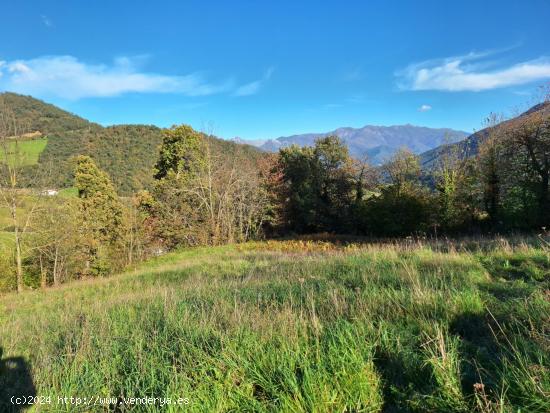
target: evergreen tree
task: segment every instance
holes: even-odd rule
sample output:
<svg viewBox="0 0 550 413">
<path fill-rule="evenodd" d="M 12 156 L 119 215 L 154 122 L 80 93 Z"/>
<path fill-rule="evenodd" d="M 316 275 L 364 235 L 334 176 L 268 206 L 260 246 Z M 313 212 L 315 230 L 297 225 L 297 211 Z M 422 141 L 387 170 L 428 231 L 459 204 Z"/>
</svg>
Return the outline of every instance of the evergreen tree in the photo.
<svg viewBox="0 0 550 413">
<path fill-rule="evenodd" d="M 97 273 L 102 273 L 108 270 L 112 263 L 111 259 L 117 248 L 123 232 L 123 209 L 110 178 L 105 172 L 98 168 L 90 157 L 81 155 L 76 159 L 75 182 L 80 200 L 79 207 L 79 218 L 85 241 L 89 261 L 87 266 L 90 271 Z"/>
<path fill-rule="evenodd" d="M 187 125 L 182 125 L 163 131 L 163 140 L 158 160 L 155 166 L 155 179 L 160 180 L 172 174 L 179 178 L 183 175 L 195 172 L 204 164 L 204 139 L 203 135 L 197 132 Z"/>
</svg>

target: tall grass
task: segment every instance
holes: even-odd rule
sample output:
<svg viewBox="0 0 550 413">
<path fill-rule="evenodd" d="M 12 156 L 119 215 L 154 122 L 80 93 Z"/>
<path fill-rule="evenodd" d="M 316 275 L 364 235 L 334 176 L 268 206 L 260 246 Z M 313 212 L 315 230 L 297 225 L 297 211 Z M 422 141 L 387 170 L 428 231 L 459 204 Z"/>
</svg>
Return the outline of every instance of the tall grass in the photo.
<svg viewBox="0 0 550 413">
<path fill-rule="evenodd" d="M 412 411 L 545 412 L 550 410 L 549 300 L 550 257 L 536 242 L 473 241 L 428 243 L 413 241 L 370 244 L 350 241 L 289 240 L 187 250 L 157 258 L 131 271 L 109 278 L 79 282 L 48 290 L 0 297 L 0 344 L 6 357 L 23 357 L 30 366 L 37 395 L 68 396 L 156 397 L 189 398 L 187 406 L 83 406 L 48 404 L 33 406 L 38 411 L 192 411 L 391 412 Z"/>
</svg>

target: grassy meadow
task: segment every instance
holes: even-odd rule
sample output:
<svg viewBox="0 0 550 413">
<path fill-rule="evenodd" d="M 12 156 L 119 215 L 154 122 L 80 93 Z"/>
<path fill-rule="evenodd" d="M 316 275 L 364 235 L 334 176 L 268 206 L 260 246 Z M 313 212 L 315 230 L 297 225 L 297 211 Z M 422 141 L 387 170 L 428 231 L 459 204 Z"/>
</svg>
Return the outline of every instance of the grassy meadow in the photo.
<svg viewBox="0 0 550 413">
<path fill-rule="evenodd" d="M 48 138 L 41 138 L 39 139 L 25 140 L 9 143 L 8 150 L 10 153 L 14 153 L 17 149 L 20 155 L 17 157 L 19 166 L 26 166 L 38 164 L 39 157 L 46 147 L 48 142 Z M 0 150 L 0 162 L 2 162 L 6 156 L 4 152 Z M 8 154 L 8 161 L 13 162 L 13 160 Z"/>
<path fill-rule="evenodd" d="M 305 240 L 259 242 L 218 247 L 188 249 L 153 259 L 130 271 L 107 278 L 85 280 L 42 291 L 0 296 L 0 345 L 4 358 L 20 358 L 26 365 L 37 396 L 69 396 L 136 397 L 185 397 L 189 403 L 185 406 L 121 405 L 60 405 L 55 402 L 32 406 L 32 411 L 74 411 L 309 412 L 474 412 L 550 412 L 550 259 L 547 245 L 536 240 L 466 240 L 459 242 L 346 243 Z M 15 391 L 6 376 L 0 384 L 0 402 Z"/>
</svg>

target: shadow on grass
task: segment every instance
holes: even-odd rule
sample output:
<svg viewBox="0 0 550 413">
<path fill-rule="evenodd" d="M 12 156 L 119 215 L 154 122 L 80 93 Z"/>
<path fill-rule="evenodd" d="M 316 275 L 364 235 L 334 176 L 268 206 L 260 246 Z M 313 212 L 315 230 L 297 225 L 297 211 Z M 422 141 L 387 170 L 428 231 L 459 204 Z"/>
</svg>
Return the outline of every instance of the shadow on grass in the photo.
<svg viewBox="0 0 550 413">
<path fill-rule="evenodd" d="M 382 378 L 383 384 L 383 396 L 384 400 L 383 413 L 390 413 L 407 412 L 414 411 L 409 402 L 418 394 L 425 394 L 428 390 L 425 384 L 430 382 L 431 371 L 421 364 L 412 366 L 411 363 L 415 364 L 412 359 L 407 360 L 404 355 L 386 351 L 382 349 L 378 349 L 375 355 L 374 362 L 377 371 Z"/>
<path fill-rule="evenodd" d="M 8 413 L 11 412 L 20 412 L 31 406 L 32 400 L 36 395 L 36 391 L 28 364 L 23 357 L 16 357 L 2 358 L 3 354 L 2 348 L 0 346 L 0 411 Z"/>
<path fill-rule="evenodd" d="M 535 287 L 526 283 L 521 285 L 514 285 L 509 282 L 492 282 L 490 283 L 483 283 L 478 285 L 478 287 L 481 291 L 486 292 L 490 294 L 496 298 L 502 301 L 506 301 L 512 299 L 520 299 L 529 297 L 535 290 Z"/>
</svg>

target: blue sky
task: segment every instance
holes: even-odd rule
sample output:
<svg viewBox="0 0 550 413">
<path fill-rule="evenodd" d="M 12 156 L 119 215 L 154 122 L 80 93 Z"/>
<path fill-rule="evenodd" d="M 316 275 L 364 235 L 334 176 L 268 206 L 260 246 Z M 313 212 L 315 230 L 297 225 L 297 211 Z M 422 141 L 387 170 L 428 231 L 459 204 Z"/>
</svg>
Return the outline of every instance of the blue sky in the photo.
<svg viewBox="0 0 550 413">
<path fill-rule="evenodd" d="M 3 5 L 0 38 L 0 89 L 33 95 L 101 124 L 144 123 L 166 126 L 182 122 L 226 138 L 263 139 L 298 133 L 327 131 L 342 126 L 411 124 L 473 131 L 490 111 L 508 112 L 531 101 L 537 86 L 550 81 L 550 4 L 547 0 L 497 1 L 254 1 L 8 1 Z"/>
</svg>

